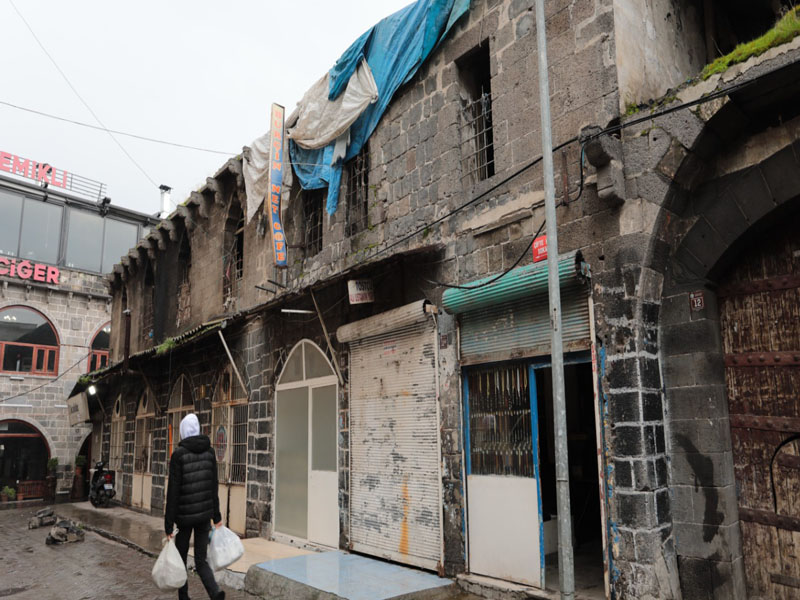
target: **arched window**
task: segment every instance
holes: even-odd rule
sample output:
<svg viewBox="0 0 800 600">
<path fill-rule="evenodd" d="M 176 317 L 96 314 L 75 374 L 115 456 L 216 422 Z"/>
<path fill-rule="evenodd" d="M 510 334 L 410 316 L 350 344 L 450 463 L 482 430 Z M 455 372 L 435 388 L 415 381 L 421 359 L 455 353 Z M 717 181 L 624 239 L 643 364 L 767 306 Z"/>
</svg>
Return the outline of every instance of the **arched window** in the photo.
<svg viewBox="0 0 800 600">
<path fill-rule="evenodd" d="M 56 375 L 58 370 L 59 343 L 55 330 L 50 322 L 38 312 L 28 308 L 16 306 L 0 310 L 0 362 L 3 372 L 19 372 L 46 375 Z"/>
<path fill-rule="evenodd" d="M 178 271 L 177 308 L 176 325 L 178 328 L 190 322 L 191 317 L 191 288 L 190 283 L 191 261 L 191 248 L 187 232 L 184 231 L 181 241 L 178 256 Z"/>
<path fill-rule="evenodd" d="M 169 439 L 169 456 L 176 449 L 180 441 L 180 422 L 185 416 L 194 411 L 194 405 L 192 389 L 189 379 L 186 375 L 181 375 L 172 390 L 170 397 L 168 409 L 169 419 L 168 431 Z"/>
<path fill-rule="evenodd" d="M 97 332 L 92 340 L 88 365 L 88 372 L 92 372 L 105 367 L 108 365 L 109 356 L 110 338 L 111 325 L 109 321 Z"/>
<path fill-rule="evenodd" d="M 154 340 L 154 318 L 155 296 L 155 280 L 153 267 L 152 263 L 148 260 L 144 276 L 141 311 L 141 329 L 142 349 L 150 347 Z"/>
<path fill-rule="evenodd" d="M 225 224 L 223 247 L 224 254 L 223 259 L 223 302 L 226 309 L 234 309 L 239 290 L 239 286 L 243 271 L 244 241 L 244 214 L 237 198 L 233 197 Z"/>
<path fill-rule="evenodd" d="M 124 412 L 122 406 L 122 398 L 120 394 L 117 399 L 114 405 L 111 422 L 110 450 L 109 455 L 109 469 L 115 471 L 121 472 L 124 452 L 124 441 L 125 419 Z M 117 475 L 116 480 L 121 482 L 121 475 Z"/>
<path fill-rule="evenodd" d="M 212 404 L 212 416 L 211 439 L 217 455 L 219 483 L 246 483 L 248 405 L 248 392 L 242 386 L 232 367 L 229 363 L 221 371 L 214 392 Z"/>
</svg>

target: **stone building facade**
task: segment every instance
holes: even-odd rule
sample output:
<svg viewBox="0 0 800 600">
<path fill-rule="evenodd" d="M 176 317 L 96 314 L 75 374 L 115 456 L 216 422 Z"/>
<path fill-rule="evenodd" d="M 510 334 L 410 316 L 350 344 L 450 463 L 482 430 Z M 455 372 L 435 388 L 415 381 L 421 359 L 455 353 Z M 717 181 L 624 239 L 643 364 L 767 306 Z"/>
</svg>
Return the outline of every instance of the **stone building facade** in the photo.
<svg viewBox="0 0 800 600">
<path fill-rule="evenodd" d="M 531 312 L 493 289 L 460 299 L 454 288 L 503 273 L 540 295 L 530 246 L 544 219 L 533 3 L 520 0 L 478 0 L 409 83 L 398 92 L 358 160 L 345 168 L 341 206 L 330 216 L 323 212 L 324 194 L 287 181 L 281 198 L 291 266 L 275 270 L 263 215 L 247 222 L 241 159 L 232 159 L 115 267 L 112 280 L 112 369 L 97 379 L 107 414 L 119 414 L 104 424 L 104 451 L 120 457 L 124 501 L 157 513 L 163 509 L 165 476 L 177 416 L 194 409 L 225 465 L 228 518 L 242 534 L 363 551 L 454 575 L 471 572 L 509 580 L 481 555 L 493 540 L 480 534 L 479 475 L 527 473 L 524 461 L 486 464 L 474 411 L 487 389 L 483 417 L 505 417 L 492 398 L 516 389 L 505 410 L 539 411 L 537 475 L 518 478 L 538 482 L 540 543 L 523 560 L 553 565 L 547 533 L 553 512 L 548 397 L 549 339 L 520 346 L 500 343 L 509 328 L 534 335 L 548 313 Z M 560 248 L 576 331 L 568 362 L 574 378 L 570 451 L 576 540 L 599 548 L 595 562 L 581 563 L 611 598 L 720 598 L 791 595 L 797 565 L 773 542 L 766 562 L 757 549 L 797 530 L 792 508 L 794 403 L 786 398 L 780 410 L 770 408 L 769 397 L 789 398 L 796 375 L 797 235 L 774 227 L 796 218 L 800 193 L 797 100 L 798 43 L 790 42 L 705 80 L 695 80 L 709 57 L 709 38 L 722 49 L 756 25 L 717 4 L 716 20 L 684 1 L 562 0 L 546 3 Z M 293 419 L 292 390 L 307 390 L 310 412 L 323 388 L 335 389 L 335 524 L 323 523 L 315 539 L 316 516 L 282 512 L 282 465 L 301 455 L 309 460 L 308 485 L 315 485 L 314 458 L 291 446 L 279 430 Z M 384 415 L 370 412 L 397 379 L 389 364 L 423 369 L 435 386 L 431 405 L 420 396 L 419 427 L 433 417 L 434 437 L 417 436 L 417 445 L 372 480 L 362 472 L 365 446 L 381 458 Z M 421 511 L 409 536 L 403 507 L 414 507 L 413 485 L 423 487 L 416 449 L 436 451 L 438 514 Z M 365 485 L 379 497 L 398 472 L 413 483 L 386 505 L 401 527 L 369 521 Z M 374 302 L 351 305 L 347 289 L 350 280 L 372 280 Z M 442 548 L 439 557 L 409 551 L 409 544 L 428 536 Z M 519 409 L 520 389 L 533 390 L 533 404 Z M 780 502 L 762 473 L 776 473 Z M 739 398 L 760 388 L 759 407 Z M 772 361 L 753 376 L 752 360 Z M 530 431 L 513 443 L 532 444 Z M 484 124 L 476 129 L 475 105 Z M 748 463 L 766 461 L 756 473 Z"/>
<path fill-rule="evenodd" d="M 79 455 L 91 460 L 91 424 L 71 426 L 68 417 L 67 399 L 78 378 L 106 363 L 108 355 L 111 302 L 101 260 L 102 252 L 106 251 L 109 268 L 117 261 L 111 228 L 118 225 L 129 238 L 122 243 L 137 242 L 146 228 L 158 222 L 145 215 L 115 207 L 102 211 L 98 204 L 59 190 L 32 184 L 21 177 L 1 176 L 0 181 L 0 201 L 4 227 L 0 255 L 0 321 L 3 327 L 3 357 L 0 375 L 0 442 L 4 446 L 2 476 L 3 484 L 15 488 L 22 497 L 41 497 L 47 459 L 57 459 L 57 492 L 59 500 L 68 499 L 72 488 L 75 459 Z M 88 233 L 80 228 L 83 218 L 88 219 L 99 250 L 87 260 L 97 265 L 86 265 L 87 255 L 76 241 Z M 43 440 L 40 446 L 25 445 L 25 436 Z M 104 244 L 104 222 L 110 222 L 108 243 Z M 99 456 L 99 448 L 95 442 L 95 456 Z"/>
</svg>

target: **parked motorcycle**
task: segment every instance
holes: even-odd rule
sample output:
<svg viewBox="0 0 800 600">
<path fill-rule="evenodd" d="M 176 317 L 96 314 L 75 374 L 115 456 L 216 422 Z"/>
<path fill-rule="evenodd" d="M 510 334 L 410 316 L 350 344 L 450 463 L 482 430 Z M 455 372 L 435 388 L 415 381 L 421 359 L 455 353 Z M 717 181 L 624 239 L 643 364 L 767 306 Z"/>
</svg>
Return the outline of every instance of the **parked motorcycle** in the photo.
<svg viewBox="0 0 800 600">
<path fill-rule="evenodd" d="M 105 469 L 105 463 L 102 461 L 97 461 L 90 485 L 89 500 L 94 507 L 108 507 L 111 499 L 115 496 L 114 481 L 115 473 Z"/>
</svg>

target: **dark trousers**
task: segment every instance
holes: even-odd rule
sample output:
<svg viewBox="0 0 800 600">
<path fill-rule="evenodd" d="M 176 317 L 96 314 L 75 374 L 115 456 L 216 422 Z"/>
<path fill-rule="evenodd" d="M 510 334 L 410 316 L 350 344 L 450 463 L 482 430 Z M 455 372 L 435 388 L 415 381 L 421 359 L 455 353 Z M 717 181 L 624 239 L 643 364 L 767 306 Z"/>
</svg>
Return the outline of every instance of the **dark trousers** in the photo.
<svg viewBox="0 0 800 600">
<path fill-rule="evenodd" d="M 212 570 L 207 561 L 207 550 L 209 539 L 210 523 L 206 522 L 192 526 L 186 526 L 178 530 L 175 539 L 176 546 L 185 564 L 186 564 L 190 537 L 194 530 L 194 553 L 195 567 L 210 598 L 214 598 L 219 593 L 220 589 L 216 581 Z M 188 600 L 188 581 L 179 591 L 179 600 Z"/>
</svg>

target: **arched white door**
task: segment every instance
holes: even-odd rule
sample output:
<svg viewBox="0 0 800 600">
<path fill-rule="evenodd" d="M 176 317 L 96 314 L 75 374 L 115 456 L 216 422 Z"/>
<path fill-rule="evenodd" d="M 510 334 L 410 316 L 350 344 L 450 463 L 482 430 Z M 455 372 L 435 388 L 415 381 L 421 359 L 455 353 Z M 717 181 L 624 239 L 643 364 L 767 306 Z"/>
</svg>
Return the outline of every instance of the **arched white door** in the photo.
<svg viewBox="0 0 800 600">
<path fill-rule="evenodd" d="M 147 387 L 141 394 L 138 405 L 135 422 L 132 505 L 149 511 L 151 506 L 152 480 L 152 458 L 153 436 L 155 416 L 155 403 Z"/>
<path fill-rule="evenodd" d="M 273 522 L 276 537 L 305 540 L 330 547 L 338 547 L 339 529 L 337 455 L 337 412 L 338 380 L 330 363 L 320 349 L 311 341 L 303 340 L 293 348 L 276 386 L 275 495 Z"/>
</svg>

